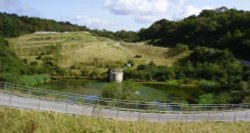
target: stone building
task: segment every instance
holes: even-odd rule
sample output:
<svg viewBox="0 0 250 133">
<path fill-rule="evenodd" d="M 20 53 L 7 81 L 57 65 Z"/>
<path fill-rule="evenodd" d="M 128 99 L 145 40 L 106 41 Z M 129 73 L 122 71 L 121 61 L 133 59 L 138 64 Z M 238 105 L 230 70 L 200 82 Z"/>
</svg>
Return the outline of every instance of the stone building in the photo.
<svg viewBox="0 0 250 133">
<path fill-rule="evenodd" d="M 110 69 L 109 72 L 109 76 L 110 82 L 122 83 L 121 82 L 123 81 L 123 77 L 124 73 L 122 69 L 114 68 L 116 69 Z"/>
</svg>

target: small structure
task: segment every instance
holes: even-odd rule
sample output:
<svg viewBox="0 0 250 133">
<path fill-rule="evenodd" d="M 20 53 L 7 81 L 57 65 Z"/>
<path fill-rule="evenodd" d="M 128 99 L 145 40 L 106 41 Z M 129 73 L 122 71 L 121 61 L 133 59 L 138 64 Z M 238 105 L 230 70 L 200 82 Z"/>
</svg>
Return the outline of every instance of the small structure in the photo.
<svg viewBox="0 0 250 133">
<path fill-rule="evenodd" d="M 110 69 L 109 72 L 109 76 L 110 82 L 122 83 L 121 82 L 123 81 L 123 74 L 124 74 L 123 70 L 116 68 L 114 69 Z"/>
</svg>

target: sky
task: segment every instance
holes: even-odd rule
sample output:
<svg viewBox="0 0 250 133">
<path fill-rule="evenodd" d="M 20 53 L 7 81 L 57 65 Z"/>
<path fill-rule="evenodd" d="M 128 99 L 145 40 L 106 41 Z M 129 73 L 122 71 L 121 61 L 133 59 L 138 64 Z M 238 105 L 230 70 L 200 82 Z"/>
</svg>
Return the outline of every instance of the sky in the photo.
<svg viewBox="0 0 250 133">
<path fill-rule="evenodd" d="M 153 22 L 164 18 L 170 20 L 179 20 L 191 15 L 197 15 L 204 9 L 214 9 L 223 6 L 230 8 L 234 8 L 240 10 L 250 10 L 250 0 L 0 0 L 0 12 L 14 13 L 20 15 L 43 18 L 52 19 L 59 21 L 67 21 L 77 25 L 86 26 L 92 29 L 104 29 L 113 31 L 122 30 L 130 30 L 137 31 L 142 28 L 146 28 L 150 26 Z"/>
</svg>

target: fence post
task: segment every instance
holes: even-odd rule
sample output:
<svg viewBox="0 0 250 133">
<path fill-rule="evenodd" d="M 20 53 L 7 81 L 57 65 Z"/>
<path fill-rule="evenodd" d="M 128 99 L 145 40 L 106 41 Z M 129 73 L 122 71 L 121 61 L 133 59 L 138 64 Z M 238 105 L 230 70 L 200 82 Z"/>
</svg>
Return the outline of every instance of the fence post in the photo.
<svg viewBox="0 0 250 133">
<path fill-rule="evenodd" d="M 161 112 L 159 112 L 158 119 L 159 122 L 161 119 Z"/>
<path fill-rule="evenodd" d="M 94 116 L 95 107 L 94 106 L 96 105 L 92 105 L 92 116 Z"/>
<path fill-rule="evenodd" d="M 120 118 L 119 117 L 119 107 L 117 107 L 116 119 Z"/>
<path fill-rule="evenodd" d="M 179 112 L 177 112 L 177 116 L 176 117 L 177 121 L 179 121 Z"/>
<path fill-rule="evenodd" d="M 9 106 L 11 106 L 12 100 L 12 92 L 10 91 L 12 91 L 10 87 L 9 96 L 10 94 L 9 102 Z"/>
<path fill-rule="evenodd" d="M 210 121 L 210 117 L 212 117 L 210 115 L 211 111 L 209 111 L 208 114 L 208 121 Z"/>
<path fill-rule="evenodd" d="M 237 112 L 235 110 L 234 115 L 234 121 L 233 119 L 234 123 L 236 120 Z"/>
<path fill-rule="evenodd" d="M 84 115 L 84 105 L 82 105 L 82 115 Z"/>
<path fill-rule="evenodd" d="M 41 98 L 39 96 L 38 103 L 38 111 L 40 111 L 41 102 Z"/>
<path fill-rule="evenodd" d="M 192 118 L 192 122 L 193 122 L 195 118 L 195 114 L 196 110 L 195 111 L 195 106 L 191 107 L 193 108 L 192 111 L 192 115 L 193 113 Z"/>
<path fill-rule="evenodd" d="M 12 100 L 12 95 L 10 94 L 9 102 L 9 106 L 11 106 Z"/>
<path fill-rule="evenodd" d="M 66 102 L 65 114 L 66 113 L 68 112 L 68 102 Z"/>
<path fill-rule="evenodd" d="M 7 91 L 7 83 L 5 82 L 3 83 L 4 87 L 4 91 Z"/>
<path fill-rule="evenodd" d="M 223 122 L 224 118 L 224 111 L 221 116 L 221 119 Z"/>
<path fill-rule="evenodd" d="M 139 122 L 141 119 L 141 111 L 139 111 L 138 120 Z"/>
<path fill-rule="evenodd" d="M 119 115 L 119 103 L 120 102 L 116 101 L 117 103 L 116 104 L 117 108 L 116 119 L 118 119 Z"/>
<path fill-rule="evenodd" d="M 248 116 L 249 112 L 246 112 L 246 117 L 245 118 L 247 122 L 248 120 Z"/>
</svg>

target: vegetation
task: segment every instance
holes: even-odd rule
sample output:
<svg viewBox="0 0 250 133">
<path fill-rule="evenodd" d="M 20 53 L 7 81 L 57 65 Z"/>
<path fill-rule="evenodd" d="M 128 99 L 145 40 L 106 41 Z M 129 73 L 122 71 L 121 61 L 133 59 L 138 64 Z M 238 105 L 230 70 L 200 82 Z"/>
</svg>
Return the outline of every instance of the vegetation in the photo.
<svg viewBox="0 0 250 133">
<path fill-rule="evenodd" d="M 46 82 L 48 82 L 50 79 L 49 75 L 45 74 L 41 74 L 44 73 L 46 73 L 46 71 L 41 71 L 41 69 L 47 70 L 45 68 L 41 67 L 33 67 L 29 65 L 24 63 L 9 47 L 9 45 L 7 41 L 4 38 L 0 37 L 0 81 L 4 81 L 26 85 L 32 86 Z M 35 74 L 37 75 L 32 75 Z"/>
<path fill-rule="evenodd" d="M 250 68 L 241 64 L 235 57 L 246 58 L 250 58 L 246 56 L 250 50 L 249 43 L 249 23 L 250 13 L 247 11 L 239 11 L 234 9 L 220 8 L 215 10 L 203 10 L 199 16 L 191 16 L 179 21 L 175 21 L 161 20 L 156 22 L 147 29 L 141 29 L 138 33 L 130 31 L 118 31 L 114 33 L 104 30 L 100 31 L 96 30 L 90 30 L 85 27 L 81 27 L 67 23 L 58 22 L 37 18 L 20 17 L 4 13 L 0 14 L 0 34 L 6 37 L 20 37 L 8 39 L 8 42 L 2 38 L 0 39 L 1 49 L 0 63 L 2 67 L 0 69 L 0 79 L 30 85 L 41 83 L 41 79 L 47 80 L 49 75 L 55 78 L 83 78 L 106 79 L 108 68 L 125 68 L 125 80 L 160 82 L 182 81 L 181 83 L 174 83 L 178 86 L 185 85 L 198 86 L 206 93 L 201 95 L 190 98 L 186 98 L 181 102 L 198 103 L 244 103 L 249 102 L 250 88 Z M 122 96 L 122 90 L 105 89 L 105 97 L 115 98 L 130 99 Z M 22 35 L 42 30 L 49 31 L 60 31 L 55 33 L 37 33 L 26 35 Z M 171 48 L 165 48 L 143 45 L 147 43 Z M 131 42 L 143 41 L 140 43 L 126 43 L 122 41 Z M 65 31 L 82 31 L 80 32 L 70 32 L 58 33 Z M 191 84 L 194 80 L 199 83 Z M 129 95 L 134 93 L 130 92 Z"/>
<path fill-rule="evenodd" d="M 138 66 L 136 69 L 129 68 L 125 70 L 125 79 L 131 79 L 141 81 L 153 81 L 168 82 L 172 80 L 180 80 L 185 79 L 181 84 L 187 84 L 183 82 L 187 82 L 198 81 L 198 87 L 207 93 L 204 96 L 197 97 L 191 101 L 187 99 L 186 100 L 193 103 L 205 103 L 205 102 L 213 104 L 218 103 L 240 103 L 249 96 L 250 92 L 249 76 L 247 76 L 250 68 L 242 65 L 236 60 L 230 51 L 226 50 L 218 50 L 210 48 L 202 47 L 196 47 L 190 55 L 180 61 L 176 64 L 171 67 L 161 66 L 157 66 L 152 62 L 148 64 Z M 180 83 L 177 84 L 181 85 Z"/>
<path fill-rule="evenodd" d="M 70 31 L 88 31 L 95 35 L 106 37 L 110 38 L 110 39 L 128 42 L 134 42 L 143 41 L 152 44 L 160 46 L 169 47 L 175 46 L 178 44 L 186 44 L 192 49 L 198 46 L 202 46 L 221 49 L 228 49 L 238 57 L 241 58 L 249 59 L 248 53 L 250 49 L 250 29 L 249 25 L 250 19 L 250 11 L 241 11 L 234 9 L 227 9 L 226 7 L 222 7 L 214 10 L 204 10 L 197 16 L 190 16 L 182 20 L 178 21 L 171 21 L 164 19 L 158 21 L 154 23 L 148 28 L 144 29 L 144 28 L 137 32 L 120 30 L 122 31 L 113 32 L 104 30 L 91 30 L 83 26 L 79 26 L 71 24 L 68 22 L 57 22 L 53 20 L 42 19 L 38 18 L 30 18 L 26 16 L 22 16 L 20 17 L 14 14 L 0 13 L 0 36 L 9 37 L 16 37 L 25 34 L 32 33 L 36 31 L 55 31 L 59 32 Z"/>
<path fill-rule="evenodd" d="M 192 123 L 188 122 L 184 123 L 180 122 L 156 123 L 140 121 L 141 122 L 120 121 L 101 118 L 97 118 L 82 116 L 76 116 L 57 113 L 45 112 L 40 112 L 20 110 L 0 108 L 0 132 L 5 132 L 12 133 L 16 132 L 23 133 L 43 133 L 41 132 L 54 133 L 82 132 L 93 133 L 97 132 L 108 133 L 125 133 L 129 132 L 134 133 L 150 133 L 154 132 L 163 133 L 168 132 L 183 133 L 181 132 L 190 133 L 194 133 L 207 132 L 214 133 L 218 132 L 229 133 L 248 133 L 250 129 L 250 122 L 238 122 L 234 123 L 230 122 L 194 122 Z"/>
<path fill-rule="evenodd" d="M 82 27 L 70 24 L 69 22 L 57 22 L 53 20 L 42 19 L 34 17 L 30 18 L 31 17 L 24 16 L 20 17 L 14 14 L 0 13 L 0 36 L 9 37 L 16 37 L 25 34 L 32 33 L 36 31 L 56 31 L 60 32 L 71 31 L 79 31 L 86 30 L 86 27 Z"/>
<path fill-rule="evenodd" d="M 54 34 L 50 33 L 44 34 L 31 34 L 22 36 L 15 38 L 8 39 L 10 47 L 14 52 L 28 64 L 36 68 L 40 71 L 46 71 L 46 73 L 51 75 L 55 78 L 86 78 L 105 79 L 107 76 L 107 69 L 112 68 L 127 66 L 126 64 L 131 63 L 135 67 L 139 65 L 144 63 L 148 63 L 152 61 L 159 65 L 166 65 L 170 66 L 182 58 L 188 55 L 191 52 L 187 51 L 178 53 L 169 57 L 168 54 L 171 54 L 172 48 L 164 48 L 142 45 L 138 45 L 129 43 L 125 43 L 112 40 L 94 35 L 89 32 L 71 32 L 69 33 L 60 33 Z M 142 58 L 136 58 L 136 55 L 140 55 Z"/>
<path fill-rule="evenodd" d="M 136 94 L 136 85 L 131 82 L 126 82 L 122 84 L 117 84 L 115 83 L 109 84 L 103 89 L 101 93 L 102 97 L 106 98 L 110 98 L 124 100 L 134 101 L 139 100 L 139 98 Z"/>
<path fill-rule="evenodd" d="M 197 16 L 190 16 L 182 20 L 178 21 L 171 21 L 164 19 L 160 20 L 156 22 L 146 29 L 141 29 L 138 34 L 142 40 L 149 40 L 149 43 L 161 46 L 169 47 L 174 46 L 179 43 L 187 44 L 190 48 L 194 48 L 198 46 L 202 46 L 215 48 L 222 49 L 228 49 L 236 55 L 237 57 L 242 58 L 250 59 L 248 55 L 250 48 L 250 39 L 249 41 L 250 33 L 250 11 L 239 11 L 235 9 L 228 9 L 224 7 L 213 10 L 204 10 Z"/>
</svg>

